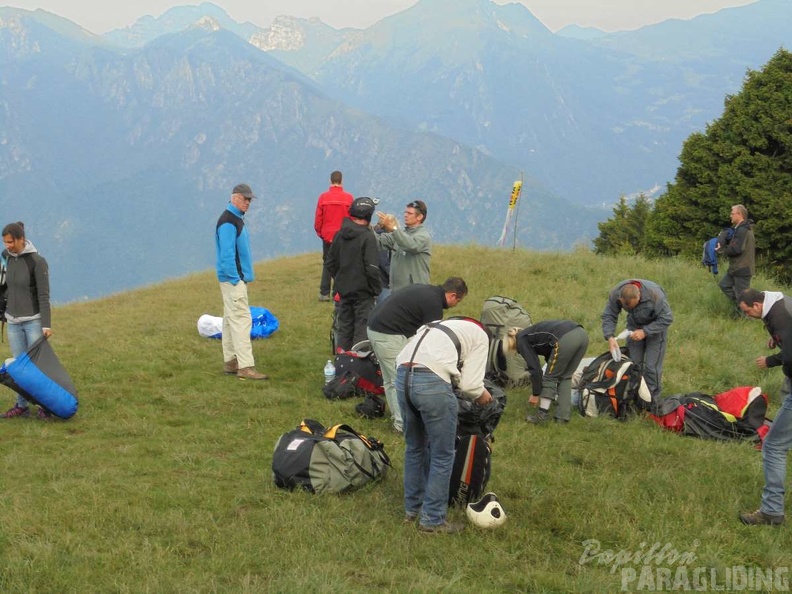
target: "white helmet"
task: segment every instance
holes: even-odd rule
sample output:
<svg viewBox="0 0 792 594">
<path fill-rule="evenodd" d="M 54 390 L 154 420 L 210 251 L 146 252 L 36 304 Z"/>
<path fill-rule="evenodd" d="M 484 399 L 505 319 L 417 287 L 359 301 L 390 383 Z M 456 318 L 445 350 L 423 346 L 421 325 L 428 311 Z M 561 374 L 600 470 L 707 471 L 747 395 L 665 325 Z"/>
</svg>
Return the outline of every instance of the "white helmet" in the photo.
<svg viewBox="0 0 792 594">
<path fill-rule="evenodd" d="M 506 515 L 496 495 L 490 492 L 484 495 L 478 502 L 468 504 L 466 508 L 466 514 L 471 523 L 480 528 L 493 528 L 499 526 L 504 523 L 506 519 Z"/>
</svg>

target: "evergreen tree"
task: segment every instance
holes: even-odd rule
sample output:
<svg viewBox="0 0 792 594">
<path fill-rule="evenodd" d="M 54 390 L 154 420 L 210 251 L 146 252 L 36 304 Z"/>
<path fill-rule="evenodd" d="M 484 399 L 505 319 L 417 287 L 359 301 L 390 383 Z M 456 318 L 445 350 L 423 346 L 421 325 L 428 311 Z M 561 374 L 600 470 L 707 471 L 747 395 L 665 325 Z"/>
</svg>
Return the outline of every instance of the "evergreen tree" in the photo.
<svg viewBox="0 0 792 594">
<path fill-rule="evenodd" d="M 634 255 L 644 253 L 645 249 L 645 227 L 652 210 L 651 200 L 641 193 L 631 208 L 623 194 L 618 203 L 613 209 L 614 217 L 598 225 L 600 234 L 593 242 L 596 253 L 604 255 Z"/>
<path fill-rule="evenodd" d="M 675 181 L 659 199 L 647 225 L 647 245 L 652 253 L 698 255 L 703 242 L 712 237 L 728 224 L 731 205 L 742 204 L 748 209 L 750 218 L 756 221 L 755 232 L 758 259 L 775 272 L 789 278 L 792 274 L 792 243 L 788 239 L 792 233 L 792 53 L 781 48 L 761 71 L 748 71 L 740 94 L 726 97 L 724 113 L 721 118 L 707 126 L 706 132 L 693 134 L 684 144 Z"/>
</svg>

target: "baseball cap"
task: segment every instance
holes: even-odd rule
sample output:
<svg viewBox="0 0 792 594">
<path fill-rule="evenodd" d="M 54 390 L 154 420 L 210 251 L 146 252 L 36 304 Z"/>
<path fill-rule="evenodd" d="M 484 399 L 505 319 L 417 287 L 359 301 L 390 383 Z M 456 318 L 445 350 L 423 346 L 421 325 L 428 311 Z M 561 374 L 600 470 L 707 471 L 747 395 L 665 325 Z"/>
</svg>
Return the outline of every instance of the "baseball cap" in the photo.
<svg viewBox="0 0 792 594">
<path fill-rule="evenodd" d="M 249 185 L 243 183 L 235 186 L 231 194 L 240 194 L 246 198 L 255 199 L 256 197 L 253 192 Z"/>
</svg>

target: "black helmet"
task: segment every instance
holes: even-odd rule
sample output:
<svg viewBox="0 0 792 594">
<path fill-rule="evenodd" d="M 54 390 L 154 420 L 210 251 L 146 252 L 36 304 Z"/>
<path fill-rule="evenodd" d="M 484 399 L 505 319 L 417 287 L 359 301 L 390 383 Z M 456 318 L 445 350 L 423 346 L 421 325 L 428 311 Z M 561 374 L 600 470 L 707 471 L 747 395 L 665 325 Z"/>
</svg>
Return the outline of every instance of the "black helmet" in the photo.
<svg viewBox="0 0 792 594">
<path fill-rule="evenodd" d="M 370 197 L 359 197 L 353 201 L 349 208 L 349 215 L 353 217 L 366 220 L 370 222 L 375 210 L 375 203 Z"/>
</svg>

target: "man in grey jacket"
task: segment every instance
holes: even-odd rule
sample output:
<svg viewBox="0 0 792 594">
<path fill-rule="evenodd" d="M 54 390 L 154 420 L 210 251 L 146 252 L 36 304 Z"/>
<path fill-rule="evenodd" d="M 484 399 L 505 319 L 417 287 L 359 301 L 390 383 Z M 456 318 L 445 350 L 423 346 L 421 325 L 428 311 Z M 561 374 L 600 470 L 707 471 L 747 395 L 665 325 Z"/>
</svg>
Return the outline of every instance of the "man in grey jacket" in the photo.
<svg viewBox="0 0 792 594">
<path fill-rule="evenodd" d="M 404 214 L 404 229 L 400 228 L 395 216 L 377 213 L 381 225 L 385 232 L 377 235 L 377 239 L 380 249 L 389 249 L 393 251 L 390 267 L 390 288 L 392 292 L 414 283 L 430 284 L 430 263 L 432 242 L 430 234 L 424 226 L 427 214 L 426 204 L 420 200 L 415 200 L 407 204 Z"/>
<path fill-rule="evenodd" d="M 618 317 L 622 309 L 627 310 L 627 328 L 631 333 L 627 341 L 630 358 L 637 363 L 643 363 L 643 374 L 652 396 L 652 400 L 656 401 L 661 396 L 661 383 L 663 364 L 666 348 L 668 328 L 673 321 L 672 312 L 663 289 L 654 282 L 641 279 L 623 280 L 610 292 L 607 303 L 601 317 L 603 337 L 609 342 L 609 351 L 619 347 L 615 337 Z"/>
</svg>

